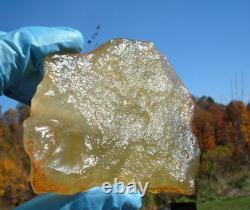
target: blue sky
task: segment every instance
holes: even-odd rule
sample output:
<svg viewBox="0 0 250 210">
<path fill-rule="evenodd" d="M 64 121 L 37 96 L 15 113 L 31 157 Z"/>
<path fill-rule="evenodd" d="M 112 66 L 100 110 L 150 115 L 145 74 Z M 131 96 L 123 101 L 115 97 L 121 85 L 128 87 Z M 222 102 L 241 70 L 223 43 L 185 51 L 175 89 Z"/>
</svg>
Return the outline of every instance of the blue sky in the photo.
<svg viewBox="0 0 250 210">
<path fill-rule="evenodd" d="M 191 0 L 187 1 L 183 0 L 90 0 L 48 0 L 38 1 L 24 0 L 20 1 L 16 0 L 1 0 L 0 7 L 0 30 L 5 31 L 10 31 L 23 26 L 33 25 L 54 26 L 69 26 L 77 29 L 81 31 L 87 41 L 95 31 L 96 26 L 100 24 L 101 28 L 99 31 L 98 43 L 102 43 L 112 38 L 123 37 L 142 40 L 149 40 L 155 43 L 158 49 L 165 54 L 181 79 L 192 94 L 199 97 L 203 95 L 212 96 L 217 102 L 228 103 L 232 98 L 231 87 L 237 92 L 239 98 L 241 86 L 244 88 L 244 102 L 250 102 L 250 0 Z M 4 109 L 15 106 L 16 102 L 8 99 L 4 97 L 0 97 L 0 103 Z M 85 50 L 90 48 L 87 43 L 84 44 Z M 237 99 L 237 93 L 233 95 Z"/>
</svg>

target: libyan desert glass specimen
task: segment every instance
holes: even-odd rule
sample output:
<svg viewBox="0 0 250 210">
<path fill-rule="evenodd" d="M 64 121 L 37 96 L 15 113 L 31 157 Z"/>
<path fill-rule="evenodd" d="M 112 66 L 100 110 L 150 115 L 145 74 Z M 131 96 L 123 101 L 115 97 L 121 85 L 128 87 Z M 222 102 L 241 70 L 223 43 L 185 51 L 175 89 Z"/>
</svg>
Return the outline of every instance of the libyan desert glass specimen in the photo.
<svg viewBox="0 0 250 210">
<path fill-rule="evenodd" d="M 24 143 L 32 164 L 32 186 L 37 193 L 46 192 L 55 192 L 63 194 L 71 194 L 98 186 L 105 182 L 113 183 L 115 178 L 122 182 L 127 183 L 134 179 L 135 182 L 150 182 L 149 191 L 154 192 L 166 191 L 187 194 L 192 194 L 194 190 L 194 178 L 196 172 L 199 152 L 195 137 L 192 132 L 191 123 L 194 105 L 190 95 L 165 58 L 157 51 L 152 43 L 125 39 L 116 39 L 110 41 L 87 54 L 66 54 L 49 56 L 45 62 L 45 75 L 32 101 L 31 114 L 30 118 L 26 120 L 24 128 Z"/>
</svg>

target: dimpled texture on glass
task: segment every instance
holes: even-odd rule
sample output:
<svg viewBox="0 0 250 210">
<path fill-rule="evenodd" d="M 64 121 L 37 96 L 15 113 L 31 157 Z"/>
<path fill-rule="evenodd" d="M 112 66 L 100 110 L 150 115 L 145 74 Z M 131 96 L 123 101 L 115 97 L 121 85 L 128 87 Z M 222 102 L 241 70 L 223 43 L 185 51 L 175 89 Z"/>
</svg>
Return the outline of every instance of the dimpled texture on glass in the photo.
<svg viewBox="0 0 250 210">
<path fill-rule="evenodd" d="M 70 54 L 52 55 L 45 59 L 45 75 L 34 96 L 32 102 L 30 118 L 25 121 L 24 128 L 24 144 L 30 158 L 32 167 L 31 175 L 33 188 L 37 193 L 46 192 L 55 192 L 63 194 L 71 194 L 89 189 L 107 182 L 113 183 L 115 177 L 125 183 L 132 181 L 150 182 L 149 191 L 156 193 L 163 191 L 190 194 L 194 193 L 194 180 L 197 167 L 199 152 L 196 140 L 192 132 L 191 124 L 194 106 L 191 96 L 181 82 L 164 56 L 159 53 L 151 42 L 147 42 L 124 39 L 115 39 L 108 42 L 87 54 Z"/>
</svg>

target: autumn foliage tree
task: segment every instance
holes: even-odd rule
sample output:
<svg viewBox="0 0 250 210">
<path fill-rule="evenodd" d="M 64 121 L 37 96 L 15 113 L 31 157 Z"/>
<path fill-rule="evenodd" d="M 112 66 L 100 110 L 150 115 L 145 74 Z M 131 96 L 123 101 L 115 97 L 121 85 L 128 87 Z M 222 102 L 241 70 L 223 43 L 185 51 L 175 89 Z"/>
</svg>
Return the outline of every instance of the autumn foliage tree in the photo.
<svg viewBox="0 0 250 210">
<path fill-rule="evenodd" d="M 247 161 L 249 164 L 250 148 L 250 122 L 249 113 L 247 107 L 240 101 L 233 101 L 227 106 L 226 111 L 226 115 L 225 119 L 226 123 L 226 130 L 225 132 L 227 135 L 228 142 L 232 143 L 234 145 L 235 151 L 235 155 L 241 159 Z"/>
<path fill-rule="evenodd" d="M 211 199 L 210 195 L 224 196 L 228 195 L 235 190 L 233 187 L 238 182 L 244 178 L 245 174 L 249 173 L 250 141 L 250 111 L 244 103 L 240 101 L 233 101 L 226 105 L 218 104 L 206 97 L 196 100 L 195 111 L 193 121 L 193 131 L 197 138 L 201 149 L 200 166 L 198 180 L 198 195 L 203 199 Z"/>
<path fill-rule="evenodd" d="M 25 152 L 23 147 L 22 140 L 22 125 L 23 121 L 29 112 L 29 108 L 23 105 L 19 105 L 17 110 L 10 109 L 4 113 L 0 115 L 0 204 L 6 206 L 15 206 L 29 199 L 34 196 L 33 192 L 30 185 L 29 174 L 29 162 L 28 157 Z"/>
</svg>

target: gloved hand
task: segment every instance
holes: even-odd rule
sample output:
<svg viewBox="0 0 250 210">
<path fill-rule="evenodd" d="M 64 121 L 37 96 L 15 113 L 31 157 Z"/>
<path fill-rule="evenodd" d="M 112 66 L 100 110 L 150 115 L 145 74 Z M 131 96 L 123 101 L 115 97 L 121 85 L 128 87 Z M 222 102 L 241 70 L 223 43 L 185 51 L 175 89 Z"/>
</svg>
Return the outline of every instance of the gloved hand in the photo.
<svg viewBox="0 0 250 210">
<path fill-rule="evenodd" d="M 37 27 L 27 27 L 8 33 L 0 32 L 0 93 L 26 104 L 30 104 L 32 98 L 36 90 L 37 85 L 39 84 L 43 77 L 43 58 L 48 54 L 66 50 L 76 52 L 81 51 L 83 43 L 83 37 L 79 31 L 69 28 L 63 27 L 59 28 Z M 69 196 L 50 193 L 39 196 L 27 202 L 16 208 L 16 210 L 112 210 L 135 210 L 140 208 L 141 204 L 140 194 L 131 194 L 127 193 L 123 194 L 106 194 L 98 187 L 88 191 Z"/>
<path fill-rule="evenodd" d="M 138 210 L 141 206 L 141 202 L 140 193 L 138 192 L 134 194 L 129 194 L 127 190 L 124 194 L 115 194 L 113 189 L 110 194 L 106 194 L 102 191 L 101 187 L 97 187 L 88 191 L 69 196 L 62 195 L 58 195 L 50 193 L 36 197 L 29 201 L 14 209 L 17 210 Z"/>
<path fill-rule="evenodd" d="M 24 103 L 29 105 L 32 98 L 36 90 L 37 85 L 39 84 L 43 77 L 43 59 L 47 54 L 62 51 L 73 51 L 77 52 L 81 51 L 83 43 L 83 38 L 80 32 L 71 28 L 61 27 L 57 28 L 41 27 L 25 27 L 8 33 L 0 32 L 0 93 Z"/>
</svg>

